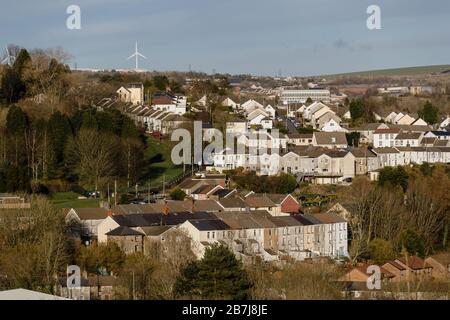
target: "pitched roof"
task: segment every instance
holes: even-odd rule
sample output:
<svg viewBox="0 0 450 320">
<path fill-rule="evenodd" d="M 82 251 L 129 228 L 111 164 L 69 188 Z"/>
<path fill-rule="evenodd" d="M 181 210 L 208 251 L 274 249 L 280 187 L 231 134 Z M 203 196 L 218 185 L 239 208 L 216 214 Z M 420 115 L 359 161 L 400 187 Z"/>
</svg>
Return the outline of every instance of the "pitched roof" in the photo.
<svg viewBox="0 0 450 320">
<path fill-rule="evenodd" d="M 269 194 L 265 194 L 271 201 L 278 205 L 282 205 L 280 204 L 291 194 L 283 194 L 267 193 Z M 293 196 L 292 198 L 295 200 L 295 199 Z"/>
<path fill-rule="evenodd" d="M 341 132 L 315 132 L 314 134 L 316 141 L 317 145 L 331 145 L 336 144 L 343 145 L 347 145 L 347 141 L 345 133 Z"/>
<path fill-rule="evenodd" d="M 311 139 L 313 138 L 313 134 L 312 133 L 308 134 L 294 133 L 289 133 L 285 135 L 290 139 Z"/>
<path fill-rule="evenodd" d="M 446 266 L 450 265 L 450 253 L 441 253 L 443 254 L 438 254 L 428 257 L 435 260 L 441 264 L 445 266 Z"/>
<path fill-rule="evenodd" d="M 161 226 L 160 225 L 156 226 L 152 226 L 140 227 L 141 230 L 142 228 L 142 232 L 147 236 L 158 236 L 169 230 L 173 228 L 173 226 L 169 226 L 165 225 Z"/>
<path fill-rule="evenodd" d="M 390 147 L 387 147 L 383 148 L 375 148 L 371 150 L 377 154 L 386 154 L 395 153 L 399 153 L 399 151 L 395 148 Z"/>
<path fill-rule="evenodd" d="M 275 207 L 276 205 L 272 200 L 271 202 L 270 198 L 264 195 L 257 195 L 253 194 L 245 198 L 245 202 L 251 207 L 257 208 L 266 207 Z"/>
<path fill-rule="evenodd" d="M 376 129 L 374 132 L 374 134 L 390 134 L 399 133 L 402 131 L 398 128 L 390 128 L 386 129 Z"/>
<path fill-rule="evenodd" d="M 399 261 L 410 268 L 414 270 L 422 269 L 424 268 L 431 267 L 422 259 L 416 256 L 410 256 L 406 258 L 399 258 L 395 260 Z"/>
<path fill-rule="evenodd" d="M 228 230 L 232 228 L 223 221 L 219 219 L 215 218 L 216 219 L 211 219 L 193 220 L 189 220 L 190 223 L 196 228 L 201 231 L 223 230 Z"/>
<path fill-rule="evenodd" d="M 207 219 L 216 217 L 212 213 L 202 212 L 196 212 L 192 213 L 188 212 L 181 212 L 179 213 L 170 213 L 167 215 L 161 214 L 144 214 L 122 215 L 116 215 L 111 217 L 115 222 L 122 226 L 133 227 L 141 227 L 163 225 L 177 225 L 182 223 L 190 219 Z"/>
<path fill-rule="evenodd" d="M 214 200 L 206 199 L 208 200 L 196 200 L 194 203 L 194 207 L 195 211 L 215 212 L 223 210 L 221 206 Z"/>
<path fill-rule="evenodd" d="M 350 152 L 357 158 L 376 158 L 377 156 L 371 151 L 366 148 L 349 148 Z"/>
<path fill-rule="evenodd" d="M 108 215 L 108 210 L 104 208 L 72 208 L 72 209 L 81 220 L 100 220 L 105 219 Z"/>
<path fill-rule="evenodd" d="M 278 216 L 274 217 L 269 217 L 269 220 L 279 227 L 299 226 L 300 226 L 304 225 L 298 220 L 293 217 L 289 216 Z"/>
<path fill-rule="evenodd" d="M 422 133 L 418 132 L 401 132 L 396 136 L 396 140 L 404 140 L 409 139 L 407 140 L 414 139 L 419 139 L 421 137 Z"/>
<path fill-rule="evenodd" d="M 126 226 L 120 226 L 106 233 L 107 236 L 143 236 L 144 234 L 142 232 L 138 231 Z"/>
<path fill-rule="evenodd" d="M 223 198 L 218 200 L 218 202 L 222 207 L 227 208 L 245 208 L 247 207 L 247 203 L 239 197 L 226 197 L 228 198 Z"/>
<path fill-rule="evenodd" d="M 308 225 L 323 224 L 322 221 L 321 221 L 314 217 L 314 215 L 306 214 L 296 214 L 298 215 L 293 215 L 292 217 L 297 220 L 304 225 Z"/>
<path fill-rule="evenodd" d="M 346 220 L 340 216 L 334 213 L 322 213 L 318 214 L 315 214 L 314 217 L 318 219 L 320 221 L 327 224 L 337 223 L 341 223 L 346 222 Z"/>
</svg>

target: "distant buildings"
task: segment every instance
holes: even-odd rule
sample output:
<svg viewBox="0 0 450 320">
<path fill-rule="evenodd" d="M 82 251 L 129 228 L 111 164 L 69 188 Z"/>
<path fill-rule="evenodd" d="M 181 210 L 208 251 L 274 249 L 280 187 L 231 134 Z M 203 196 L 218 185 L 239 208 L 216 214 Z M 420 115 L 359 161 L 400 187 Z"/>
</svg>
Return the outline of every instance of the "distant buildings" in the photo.
<svg viewBox="0 0 450 320">
<path fill-rule="evenodd" d="M 282 89 L 280 96 L 280 101 L 286 105 L 288 104 L 301 103 L 299 104 L 306 103 L 309 97 L 313 101 L 321 101 L 325 103 L 329 103 L 331 98 L 331 94 L 329 90 L 320 89 L 298 90 L 286 89 Z"/>
</svg>

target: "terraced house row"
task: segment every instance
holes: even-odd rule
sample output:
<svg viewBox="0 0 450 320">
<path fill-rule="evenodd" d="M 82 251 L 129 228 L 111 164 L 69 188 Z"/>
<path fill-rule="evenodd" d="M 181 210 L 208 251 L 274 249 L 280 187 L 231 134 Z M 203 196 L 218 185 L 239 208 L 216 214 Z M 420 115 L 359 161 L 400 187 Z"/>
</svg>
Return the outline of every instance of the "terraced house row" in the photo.
<svg viewBox="0 0 450 320">
<path fill-rule="evenodd" d="M 216 243 L 225 245 L 233 251 L 237 257 L 246 262 L 259 258 L 268 261 L 278 260 L 287 257 L 297 260 L 321 256 L 335 258 L 348 256 L 347 239 L 347 221 L 335 212 L 311 215 L 301 213 L 298 205 L 290 195 L 272 195 L 252 194 L 242 197 L 225 189 L 221 189 L 222 193 L 218 199 L 175 201 L 166 201 L 161 203 L 141 205 L 120 205 L 109 208 L 97 208 L 69 209 L 66 218 L 67 222 L 77 221 L 81 226 L 81 237 L 86 244 L 96 240 L 100 243 L 115 242 L 125 253 L 142 252 L 149 254 L 155 247 L 163 253 L 165 246 L 173 245 L 174 240 L 178 247 L 181 242 L 190 247 L 197 257 L 202 257 L 206 248 Z"/>
</svg>

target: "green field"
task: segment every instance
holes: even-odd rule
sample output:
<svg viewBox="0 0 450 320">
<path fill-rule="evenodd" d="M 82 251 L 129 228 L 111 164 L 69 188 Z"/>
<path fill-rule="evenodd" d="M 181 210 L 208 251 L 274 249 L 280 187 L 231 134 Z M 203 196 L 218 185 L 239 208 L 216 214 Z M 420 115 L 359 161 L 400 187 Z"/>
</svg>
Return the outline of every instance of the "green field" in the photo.
<svg viewBox="0 0 450 320">
<path fill-rule="evenodd" d="M 450 70 L 450 65 L 433 65 L 431 66 L 426 66 L 408 67 L 402 68 L 386 69 L 367 71 L 355 72 L 339 74 L 325 75 L 324 76 L 333 78 L 357 76 L 362 77 L 371 77 L 394 76 L 407 76 L 428 75 L 436 73 L 440 73 Z"/>
<path fill-rule="evenodd" d="M 95 207 L 99 207 L 99 199 L 89 199 L 81 200 L 77 198 L 81 195 L 73 192 L 58 192 L 54 193 L 50 196 L 50 200 L 53 205 L 58 208 L 80 208 Z"/>
<path fill-rule="evenodd" d="M 160 140 L 152 137 L 148 137 L 147 142 L 147 148 L 144 157 L 147 164 L 144 168 L 142 173 L 143 179 L 142 179 L 146 189 L 148 183 L 152 187 L 161 186 L 163 180 L 168 181 L 179 175 L 183 172 L 183 167 L 174 165 L 171 160 L 171 147 L 166 140 Z"/>
</svg>

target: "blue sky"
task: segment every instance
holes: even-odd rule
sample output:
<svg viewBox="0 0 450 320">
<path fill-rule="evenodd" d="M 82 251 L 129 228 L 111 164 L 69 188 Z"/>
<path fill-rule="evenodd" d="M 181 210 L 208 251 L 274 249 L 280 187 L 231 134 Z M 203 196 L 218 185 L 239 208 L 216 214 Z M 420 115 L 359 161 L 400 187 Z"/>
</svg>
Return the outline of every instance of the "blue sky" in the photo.
<svg viewBox="0 0 450 320">
<path fill-rule="evenodd" d="M 62 46 L 73 56 L 70 66 L 97 68 L 132 68 L 135 62 L 125 59 L 133 52 L 135 40 L 139 41 L 140 51 L 149 58 L 141 62 L 141 67 L 150 70 L 188 70 L 190 63 L 193 70 L 209 72 L 249 73 L 260 75 L 276 75 L 280 69 L 283 75 L 297 75 L 302 76 L 398 67 L 450 63 L 450 1 L 444 0 L 234 0 L 45 0 L 32 1 L 18 0 L 11 1 L 1 0 L 0 13 L 0 45 L 12 43 L 28 48 L 44 48 Z M 368 30 L 366 26 L 367 15 L 366 10 L 371 3 L 381 6 L 382 30 Z M 66 9 L 71 3 L 81 7 L 81 30 L 67 30 L 66 25 Z"/>
</svg>

